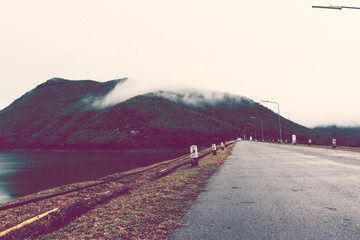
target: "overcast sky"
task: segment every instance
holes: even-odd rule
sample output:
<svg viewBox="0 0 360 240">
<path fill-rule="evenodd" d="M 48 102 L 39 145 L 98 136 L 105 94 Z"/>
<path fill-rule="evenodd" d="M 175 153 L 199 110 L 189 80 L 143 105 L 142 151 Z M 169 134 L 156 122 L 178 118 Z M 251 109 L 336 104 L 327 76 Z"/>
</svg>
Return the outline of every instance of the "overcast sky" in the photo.
<svg viewBox="0 0 360 240">
<path fill-rule="evenodd" d="M 255 101 L 266 100 L 279 102 L 281 114 L 287 118 L 308 127 L 333 124 L 344 126 L 360 126 L 360 10 L 343 9 L 337 10 L 313 9 L 311 5 L 329 5 L 360 6 L 360 1 L 294 0 L 251 1 L 231 0 L 95 0 L 0 0 L 0 110 L 25 93 L 51 78 L 60 77 L 72 80 L 92 79 L 100 82 L 127 77 L 139 88 L 149 89 L 153 88 L 191 87 L 222 91 L 245 96 Z M 262 103 L 267 107 L 277 112 L 276 104 Z"/>
</svg>

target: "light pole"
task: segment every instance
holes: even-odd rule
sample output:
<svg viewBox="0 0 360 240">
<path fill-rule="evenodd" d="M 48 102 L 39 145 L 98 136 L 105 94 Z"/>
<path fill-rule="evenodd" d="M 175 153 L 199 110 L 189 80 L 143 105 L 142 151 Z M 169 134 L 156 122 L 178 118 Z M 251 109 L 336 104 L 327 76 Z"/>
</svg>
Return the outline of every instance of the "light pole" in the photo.
<svg viewBox="0 0 360 240">
<path fill-rule="evenodd" d="M 252 119 L 260 119 L 261 123 L 261 127 L 262 137 L 262 141 L 264 141 L 263 128 L 262 118 L 256 117 L 249 117 Z"/>
<path fill-rule="evenodd" d="M 312 6 L 312 8 L 320 8 L 327 9 L 342 10 L 343 8 L 352 9 L 360 9 L 360 7 L 356 7 L 342 6 L 333 6 L 329 5 L 331 6 Z"/>
<path fill-rule="evenodd" d="M 255 137 L 255 141 L 257 139 L 256 134 L 256 126 L 254 124 L 248 123 L 246 124 L 251 125 L 254 127 Z"/>
<path fill-rule="evenodd" d="M 273 103 L 278 105 L 278 110 L 279 124 L 280 138 L 280 143 L 284 142 L 282 140 L 281 126 L 280 115 L 280 110 L 279 103 L 271 101 L 263 100 L 259 100 L 262 102 Z"/>
</svg>

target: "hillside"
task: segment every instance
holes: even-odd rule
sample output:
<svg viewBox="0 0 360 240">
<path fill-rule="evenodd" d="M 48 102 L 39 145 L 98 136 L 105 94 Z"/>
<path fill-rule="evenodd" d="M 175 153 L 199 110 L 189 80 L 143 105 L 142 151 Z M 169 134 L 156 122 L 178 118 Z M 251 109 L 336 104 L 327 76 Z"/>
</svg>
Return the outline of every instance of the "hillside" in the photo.
<svg viewBox="0 0 360 240">
<path fill-rule="evenodd" d="M 265 139 L 279 139 L 278 115 L 247 98 L 225 94 L 215 101 L 211 101 L 198 92 L 182 93 L 172 93 L 176 98 L 166 96 L 166 92 L 158 92 L 134 97 L 126 101 L 104 108 L 94 107 L 92 103 L 96 100 L 107 95 L 117 85 L 127 80 L 125 79 L 114 80 L 102 83 L 88 80 L 82 81 L 73 81 L 57 78 L 48 81 L 38 86 L 15 101 L 9 106 L 0 112 L 0 149 L 66 149 L 97 150 L 172 147 L 187 147 L 192 144 L 196 144 L 200 146 L 208 146 L 212 143 L 236 138 L 245 134 L 249 136 L 254 134 L 254 127 L 248 123 L 256 125 L 257 138 L 261 138 L 260 123 L 258 119 L 249 119 L 254 116 L 263 118 L 264 134 Z M 283 139 L 288 138 L 294 133 L 298 135 L 298 140 L 301 141 L 311 137 L 315 143 L 323 143 L 328 142 L 329 138 L 322 134 L 282 118 Z M 187 100 L 202 99 L 201 104 L 197 101 L 183 101 L 185 94 Z"/>
<path fill-rule="evenodd" d="M 333 138 L 337 139 L 337 145 L 344 146 L 349 146 L 360 147 L 360 127 L 343 127 L 331 126 L 328 126 L 324 127 L 316 127 L 313 129 L 319 132 L 330 136 Z"/>
<path fill-rule="evenodd" d="M 279 138 L 279 121 L 278 114 L 259 104 L 247 98 L 228 94 L 223 94 L 221 97 L 215 96 L 216 101 L 212 101 L 210 102 L 199 93 L 189 91 L 184 98 L 184 94 L 173 93 L 159 94 L 167 97 L 181 105 L 188 106 L 205 115 L 214 117 L 224 122 L 228 123 L 236 129 L 241 129 L 241 138 L 244 134 L 247 136 L 253 136 L 256 129 L 256 133 L 257 139 L 261 139 L 261 122 L 259 118 L 261 118 L 263 123 L 263 134 L 265 140 L 273 140 L 277 141 Z M 293 134 L 297 134 L 297 141 L 305 143 L 310 137 L 315 143 L 322 144 L 329 144 L 330 138 L 325 134 L 314 131 L 289 120 L 285 118 L 281 117 L 282 136 L 283 140 L 288 139 L 289 143 Z M 190 98 L 197 99 L 197 101 L 186 101 Z"/>
</svg>

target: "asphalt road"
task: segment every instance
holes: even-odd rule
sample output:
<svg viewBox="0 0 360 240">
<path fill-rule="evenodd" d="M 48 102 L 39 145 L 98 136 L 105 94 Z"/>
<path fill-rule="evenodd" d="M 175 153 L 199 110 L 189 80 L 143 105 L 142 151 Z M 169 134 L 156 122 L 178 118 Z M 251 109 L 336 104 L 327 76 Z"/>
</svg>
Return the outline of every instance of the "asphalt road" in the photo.
<svg viewBox="0 0 360 240">
<path fill-rule="evenodd" d="M 304 146 L 285 145 L 245 141 L 237 144 L 228 158 L 212 178 L 207 186 L 208 191 L 201 193 L 183 220 L 188 226 L 176 229 L 169 239 L 265 239 L 360 239 L 360 154 L 330 149 L 321 149 Z"/>
</svg>

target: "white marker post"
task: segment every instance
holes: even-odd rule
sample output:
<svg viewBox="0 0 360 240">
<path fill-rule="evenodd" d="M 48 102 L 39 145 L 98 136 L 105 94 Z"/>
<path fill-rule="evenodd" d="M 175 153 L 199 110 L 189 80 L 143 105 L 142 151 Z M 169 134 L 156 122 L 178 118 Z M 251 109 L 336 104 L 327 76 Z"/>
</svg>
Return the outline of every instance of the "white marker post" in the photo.
<svg viewBox="0 0 360 240">
<path fill-rule="evenodd" d="M 198 166 L 198 152 L 197 147 L 196 145 L 192 145 L 191 147 L 190 145 L 190 150 L 191 162 L 192 166 Z"/>
<path fill-rule="evenodd" d="M 294 133 L 292 136 L 292 144 L 294 145 L 298 144 L 296 142 L 296 136 Z"/>
<path fill-rule="evenodd" d="M 212 151 L 213 155 L 217 155 L 217 153 L 216 144 L 212 144 Z"/>
</svg>

